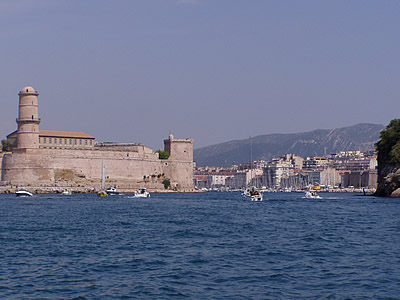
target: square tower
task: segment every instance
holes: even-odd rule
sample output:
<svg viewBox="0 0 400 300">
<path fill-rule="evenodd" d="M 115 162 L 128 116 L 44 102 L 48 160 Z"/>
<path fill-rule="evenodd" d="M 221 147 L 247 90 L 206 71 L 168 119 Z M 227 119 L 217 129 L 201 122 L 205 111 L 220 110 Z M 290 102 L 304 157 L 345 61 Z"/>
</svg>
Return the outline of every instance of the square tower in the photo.
<svg viewBox="0 0 400 300">
<path fill-rule="evenodd" d="M 193 160 L 193 139 L 175 139 L 173 135 L 171 134 L 168 139 L 164 140 L 164 150 L 169 153 L 170 157 L 168 157 L 172 160 L 183 161 L 188 161 L 192 162 Z"/>
</svg>

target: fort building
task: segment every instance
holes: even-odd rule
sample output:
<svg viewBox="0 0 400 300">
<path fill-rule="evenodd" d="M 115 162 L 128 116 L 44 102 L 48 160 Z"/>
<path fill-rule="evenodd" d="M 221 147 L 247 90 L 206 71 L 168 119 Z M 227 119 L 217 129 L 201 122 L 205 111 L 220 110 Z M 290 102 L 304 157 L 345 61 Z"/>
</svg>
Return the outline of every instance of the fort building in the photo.
<svg viewBox="0 0 400 300">
<path fill-rule="evenodd" d="M 86 187 L 96 190 L 100 187 L 102 176 L 102 165 L 105 164 L 107 185 L 117 187 L 122 191 L 131 191 L 143 186 L 151 190 L 160 190 L 164 189 L 162 182 L 167 178 L 171 183 L 171 188 L 178 191 L 193 191 L 193 139 L 176 139 L 171 135 L 164 142 L 165 149 L 169 154 L 169 159 L 159 159 L 159 155 L 151 149 L 143 145 L 134 143 L 97 143 L 94 137 L 81 132 L 48 131 L 39 129 L 40 121 L 38 110 L 38 99 L 39 93 L 28 85 L 19 92 L 19 109 L 17 121 L 17 130 L 7 136 L 7 140 L 12 146 L 12 153 L 3 153 L 0 157 L 0 173 L 2 185 L 12 185 L 38 187 Z"/>
<path fill-rule="evenodd" d="M 80 132 L 71 132 L 55 131 L 39 130 L 39 148 L 52 149 L 93 149 L 95 144 L 95 138 L 87 134 Z M 17 130 L 7 136 L 7 141 L 11 143 L 12 148 L 17 148 L 17 144 L 18 130 Z"/>
</svg>

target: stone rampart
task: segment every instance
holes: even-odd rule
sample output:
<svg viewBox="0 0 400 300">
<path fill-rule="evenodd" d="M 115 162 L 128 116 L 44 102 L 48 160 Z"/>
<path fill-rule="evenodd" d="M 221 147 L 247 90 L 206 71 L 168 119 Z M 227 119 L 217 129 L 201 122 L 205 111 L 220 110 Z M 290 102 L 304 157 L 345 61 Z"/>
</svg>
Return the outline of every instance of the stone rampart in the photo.
<svg viewBox="0 0 400 300">
<path fill-rule="evenodd" d="M 0 154 L 0 180 L 1 182 L 2 175 L 2 171 L 3 167 L 2 169 L 3 161 L 3 156 L 6 154 L 2 152 Z"/>
<path fill-rule="evenodd" d="M 105 166 L 106 182 L 107 186 L 117 186 L 133 189 L 143 186 L 156 189 L 162 188 L 162 179 L 170 179 L 172 189 L 187 191 L 193 189 L 193 162 L 187 161 L 159 160 L 156 153 L 145 151 L 134 152 L 117 150 L 113 151 L 108 150 L 103 151 L 99 149 L 93 150 L 27 149 L 23 151 L 15 151 L 4 155 L 2 181 L 11 185 L 49 186 L 82 186 L 82 185 L 96 189 L 100 189 L 103 161 Z"/>
</svg>

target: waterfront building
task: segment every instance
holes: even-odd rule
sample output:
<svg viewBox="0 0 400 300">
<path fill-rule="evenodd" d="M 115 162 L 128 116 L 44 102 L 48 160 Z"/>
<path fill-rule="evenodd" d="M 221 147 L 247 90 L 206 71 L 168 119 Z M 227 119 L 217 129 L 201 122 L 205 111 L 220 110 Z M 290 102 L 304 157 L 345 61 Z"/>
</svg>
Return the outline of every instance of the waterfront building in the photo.
<svg viewBox="0 0 400 300">
<path fill-rule="evenodd" d="M 305 170 L 314 170 L 324 168 L 328 166 L 330 162 L 328 158 L 322 157 L 308 157 L 304 160 L 303 165 L 303 167 L 301 167 Z"/>
</svg>

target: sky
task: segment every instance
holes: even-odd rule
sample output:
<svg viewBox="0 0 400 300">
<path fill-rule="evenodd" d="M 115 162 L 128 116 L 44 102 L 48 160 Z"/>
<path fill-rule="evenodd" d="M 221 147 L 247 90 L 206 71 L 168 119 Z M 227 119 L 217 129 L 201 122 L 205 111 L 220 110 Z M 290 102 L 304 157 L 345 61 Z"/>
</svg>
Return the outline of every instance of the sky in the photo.
<svg viewBox="0 0 400 300">
<path fill-rule="evenodd" d="M 173 133 L 176 138 L 193 138 L 197 148 L 222 142 L 270 133 L 291 133 L 348 126 L 360 123 L 388 124 L 391 119 L 399 118 L 400 106 L 400 17 L 400 0 L 338 0 L 332 1 L 322 0 L 102 0 L 0 0 L 0 139 L 15 130 L 18 105 L 18 93 L 25 85 L 32 85 L 39 93 L 40 129 L 84 132 L 95 137 L 97 141 L 141 143 L 156 150 L 163 148 L 163 140 Z"/>
</svg>

